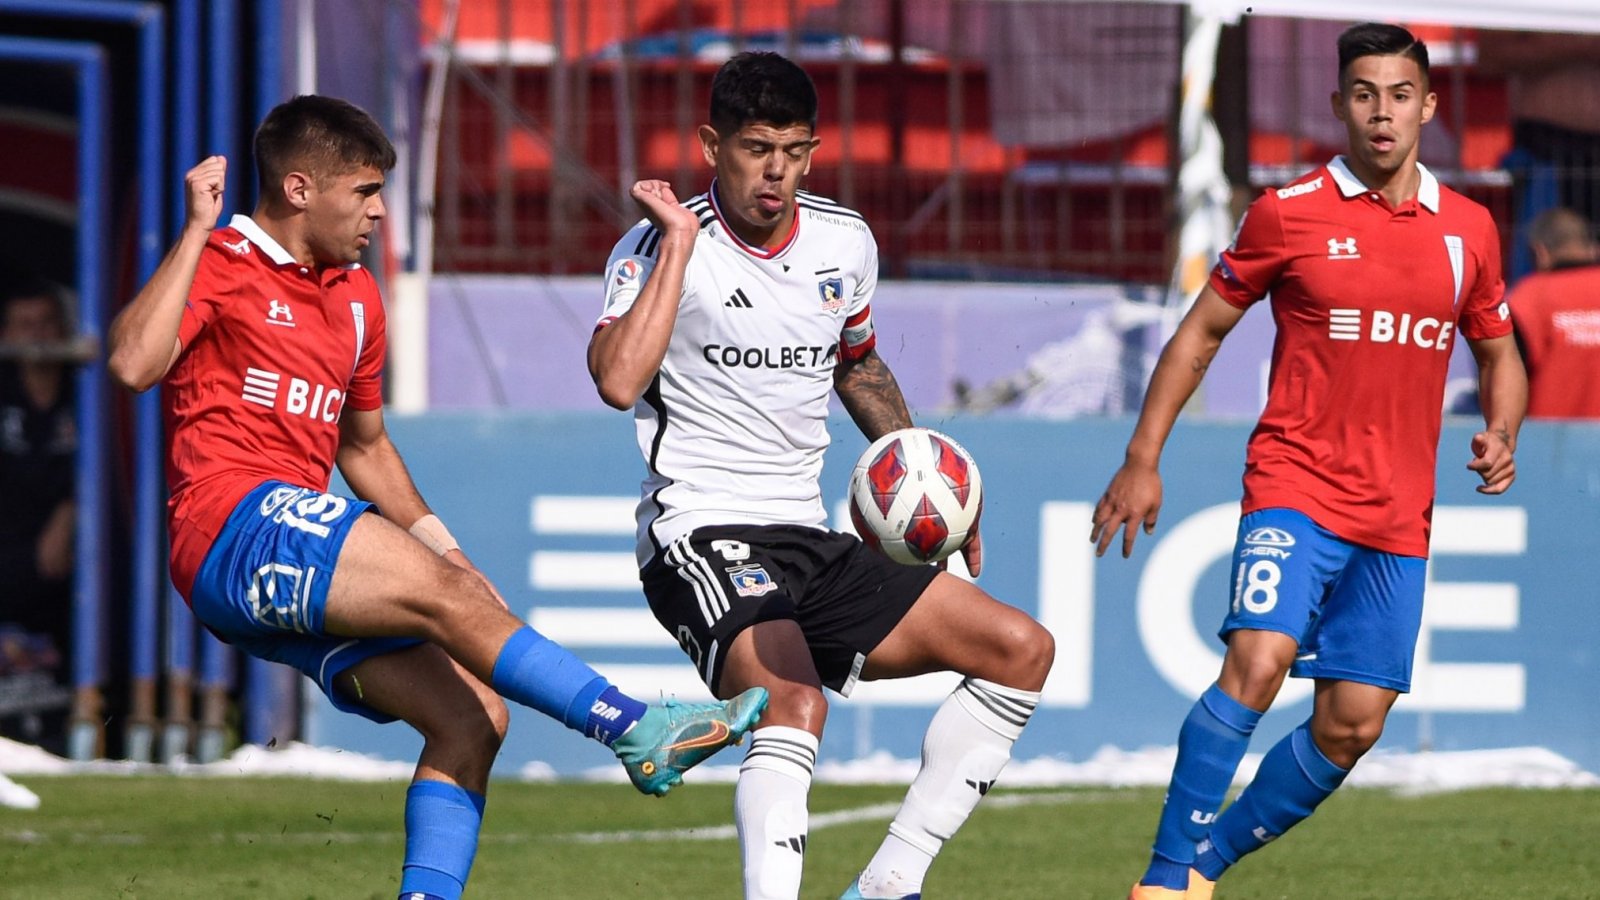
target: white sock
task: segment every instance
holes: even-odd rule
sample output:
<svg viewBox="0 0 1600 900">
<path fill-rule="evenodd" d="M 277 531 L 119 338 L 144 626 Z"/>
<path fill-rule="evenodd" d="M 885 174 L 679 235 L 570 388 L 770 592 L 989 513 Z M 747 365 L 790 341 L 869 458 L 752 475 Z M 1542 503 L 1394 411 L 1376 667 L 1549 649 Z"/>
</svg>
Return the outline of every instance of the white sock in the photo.
<svg viewBox="0 0 1600 900">
<path fill-rule="evenodd" d="M 750 748 L 741 766 L 735 793 L 735 819 L 742 847 L 745 900 L 794 900 L 799 894 L 808 824 L 807 798 L 812 779 L 819 740 L 806 730 L 783 726 L 768 726 L 753 731 Z"/>
<path fill-rule="evenodd" d="M 861 874 L 858 883 L 864 897 L 897 897 L 920 892 L 928 867 L 943 845 L 965 821 L 1009 761 L 1012 746 L 1038 704 L 1040 693 L 1015 689 L 973 678 L 966 678 L 938 709 L 924 737 L 921 768 L 889 829 L 888 836 Z"/>
</svg>

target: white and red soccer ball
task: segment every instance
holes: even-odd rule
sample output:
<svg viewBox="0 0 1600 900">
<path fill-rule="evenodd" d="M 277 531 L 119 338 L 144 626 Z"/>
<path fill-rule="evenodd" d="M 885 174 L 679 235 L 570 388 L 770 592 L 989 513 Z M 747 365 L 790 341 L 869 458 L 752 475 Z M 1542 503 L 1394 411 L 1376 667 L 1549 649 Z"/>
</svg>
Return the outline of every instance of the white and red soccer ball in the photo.
<svg viewBox="0 0 1600 900">
<path fill-rule="evenodd" d="M 872 443 L 860 457 L 851 476 L 849 491 L 849 514 L 859 536 L 868 545 L 896 562 L 915 565 L 940 561 L 960 549 L 976 529 L 982 507 L 982 481 L 972 457 L 950 437 L 930 429 L 914 427 L 891 432 Z"/>
</svg>

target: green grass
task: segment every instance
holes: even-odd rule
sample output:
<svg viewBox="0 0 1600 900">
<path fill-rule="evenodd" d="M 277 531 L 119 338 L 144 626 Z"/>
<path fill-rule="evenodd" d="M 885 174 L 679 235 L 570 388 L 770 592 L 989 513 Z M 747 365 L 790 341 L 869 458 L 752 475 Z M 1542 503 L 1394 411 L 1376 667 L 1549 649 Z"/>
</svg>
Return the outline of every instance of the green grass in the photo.
<svg viewBox="0 0 1600 900">
<path fill-rule="evenodd" d="M 52 898 L 394 900 L 403 845 L 400 824 L 405 785 L 290 780 L 82 776 L 20 779 L 43 798 L 41 810 L 0 810 L 0 898 Z M 1600 791 L 1479 791 L 1415 797 L 1352 789 L 1332 797 L 1314 819 L 1240 865 L 1220 886 L 1217 900 L 1380 900 L 1440 898 L 1600 898 Z M 605 843 L 577 841 L 574 834 L 726 826 L 730 821 L 731 786 L 693 784 L 660 801 L 641 797 L 622 785 L 502 783 L 494 786 L 469 898 L 737 898 L 739 878 L 736 840 L 633 839 Z M 1146 790 L 996 791 L 944 851 L 926 883 L 931 898 L 1121 899 L 1142 867 L 1161 794 Z M 813 827 L 803 897 L 834 899 L 872 852 L 884 832 L 888 814 L 869 821 Z M 899 801 L 903 788 L 820 786 L 812 792 L 812 816 Z M 604 889 L 595 887 L 595 872 L 605 873 Z"/>
</svg>

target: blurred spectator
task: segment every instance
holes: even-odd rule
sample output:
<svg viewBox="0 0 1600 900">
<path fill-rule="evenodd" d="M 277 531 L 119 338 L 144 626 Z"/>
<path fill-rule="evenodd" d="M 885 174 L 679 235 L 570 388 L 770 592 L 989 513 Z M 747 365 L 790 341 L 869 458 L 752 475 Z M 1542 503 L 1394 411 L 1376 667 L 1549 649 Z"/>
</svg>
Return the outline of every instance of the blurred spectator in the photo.
<svg viewBox="0 0 1600 900">
<path fill-rule="evenodd" d="M 77 446 L 72 369 L 62 358 L 68 335 L 65 309 L 59 292 L 48 281 L 25 278 L 0 285 L 0 359 L 0 570 L 5 573 L 0 592 L 0 621 L 49 638 L 54 648 L 41 641 L 22 641 L 12 633 L 0 669 L 55 668 L 70 641 L 71 622 L 70 581 L 74 549 L 74 459 Z"/>
<path fill-rule="evenodd" d="M 1544 210 L 1563 205 L 1594 221 L 1600 214 L 1600 35 L 1541 32 L 1481 31 L 1477 42 L 1480 68 L 1507 76 L 1513 125 L 1513 148 L 1503 165 L 1514 175 L 1515 211 L 1519 242 L 1513 249 L 1512 278 L 1528 273 L 1533 266 L 1520 241 L 1527 236 L 1524 229 Z"/>
<path fill-rule="evenodd" d="M 1529 416 L 1544 418 L 1600 418 L 1600 253 L 1588 220 L 1567 208 L 1555 208 L 1542 213 L 1531 223 L 1529 241 L 1538 271 L 1518 281 L 1508 299 L 1529 377 Z"/>
</svg>

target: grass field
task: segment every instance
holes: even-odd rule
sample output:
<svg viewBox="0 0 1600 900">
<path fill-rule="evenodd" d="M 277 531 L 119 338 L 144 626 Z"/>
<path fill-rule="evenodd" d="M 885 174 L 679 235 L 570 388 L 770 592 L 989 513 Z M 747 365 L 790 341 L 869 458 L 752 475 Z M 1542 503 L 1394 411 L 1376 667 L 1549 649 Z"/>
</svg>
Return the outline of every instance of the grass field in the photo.
<svg viewBox="0 0 1600 900">
<path fill-rule="evenodd" d="M 394 900 L 403 846 L 400 819 L 405 785 L 269 779 L 74 776 L 23 778 L 44 802 L 37 811 L 0 810 L 0 897 L 236 900 Z M 1334 796 L 1312 820 L 1232 871 L 1218 891 L 1218 900 L 1452 898 L 1600 898 L 1600 791 L 1489 790 L 1411 797 L 1353 789 Z M 468 898 L 737 898 L 739 878 L 729 785 L 691 785 L 662 800 L 641 797 L 622 785 L 501 783 L 494 786 Z M 1121 899 L 1141 867 L 1160 798 L 1158 790 L 995 790 L 937 862 L 926 885 L 929 898 Z M 812 793 L 812 825 L 804 897 L 834 899 L 875 848 L 904 788 L 818 785 Z"/>
</svg>

